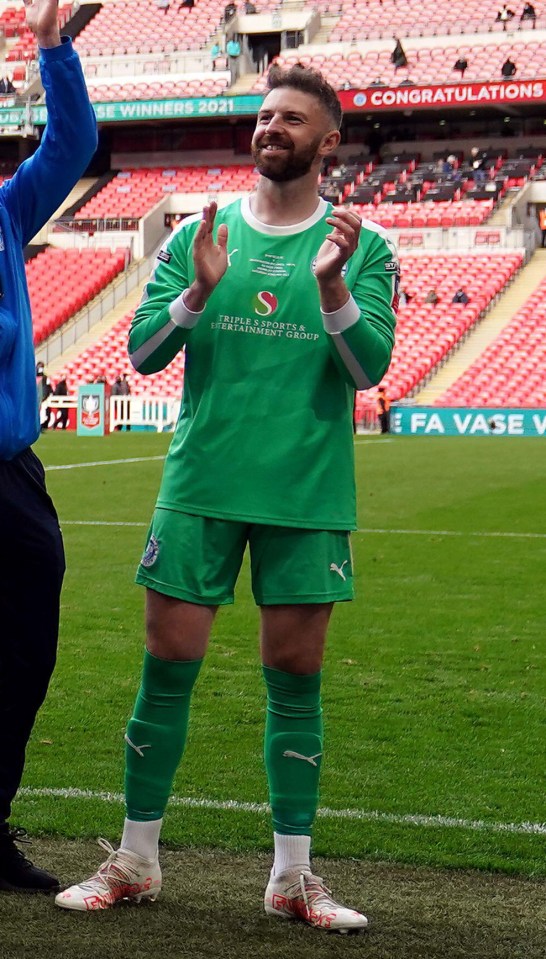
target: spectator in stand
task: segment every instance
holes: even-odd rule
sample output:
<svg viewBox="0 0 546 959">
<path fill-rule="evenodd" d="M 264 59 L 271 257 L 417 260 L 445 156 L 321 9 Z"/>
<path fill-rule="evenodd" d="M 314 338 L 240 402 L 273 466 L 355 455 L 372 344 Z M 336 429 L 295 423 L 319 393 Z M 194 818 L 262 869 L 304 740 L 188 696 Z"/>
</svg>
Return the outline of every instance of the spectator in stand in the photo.
<svg viewBox="0 0 546 959">
<path fill-rule="evenodd" d="M 16 93 L 16 89 L 10 77 L 7 75 L 0 79 L 0 95 L 8 95 Z"/>
<path fill-rule="evenodd" d="M 453 304 L 458 303 L 465 305 L 469 302 L 470 298 L 466 292 L 463 288 L 459 288 L 454 295 L 452 301 Z"/>
<path fill-rule="evenodd" d="M 515 14 L 513 10 L 509 9 L 506 4 L 504 4 L 499 10 L 496 17 L 496 22 L 502 22 L 503 26 L 503 30 L 505 31 L 507 22 L 514 18 Z"/>
<path fill-rule="evenodd" d="M 217 61 L 221 54 L 221 48 L 218 42 L 215 42 L 211 49 L 211 55 L 212 69 L 214 72 L 217 68 Z"/>
<path fill-rule="evenodd" d="M 239 41 L 233 37 L 227 41 L 226 48 L 226 52 L 228 56 L 228 63 L 231 74 L 231 83 L 233 84 L 237 79 L 239 75 L 239 59 L 241 52 L 241 47 Z"/>
<path fill-rule="evenodd" d="M 515 75 L 517 68 L 515 63 L 508 56 L 501 68 L 501 74 L 504 79 L 509 79 Z"/>
<path fill-rule="evenodd" d="M 37 389 L 38 405 L 40 412 L 40 426 L 42 432 L 48 429 L 51 412 L 46 403 L 49 397 L 53 392 L 53 387 L 50 380 L 45 371 L 43 362 L 36 363 L 36 383 Z"/>
<path fill-rule="evenodd" d="M 372 87 L 386 87 L 386 84 L 382 78 L 378 77 L 369 85 Z"/>
<path fill-rule="evenodd" d="M 408 65 L 408 60 L 400 39 L 395 37 L 395 46 L 390 56 L 390 60 L 394 66 L 395 70 Z"/>
<path fill-rule="evenodd" d="M 520 22 L 527 20 L 531 20 L 532 22 L 533 29 L 537 28 L 536 27 L 536 9 L 532 3 L 526 2 L 523 9 L 522 13 L 520 17 Z"/>
<path fill-rule="evenodd" d="M 250 0 L 246 0 L 244 7 L 244 14 L 249 15 L 257 14 L 257 9 L 254 3 Z"/>
<path fill-rule="evenodd" d="M 384 387 L 380 386 L 378 388 L 376 408 L 377 415 L 380 423 L 381 430 L 381 434 L 385 434 L 390 433 L 390 401 L 388 396 Z"/>
<path fill-rule="evenodd" d="M 459 71 L 461 74 L 461 79 L 465 78 L 464 77 L 464 73 L 468 67 L 468 61 L 465 56 L 460 55 L 458 58 L 453 67 L 453 70 Z"/>
<path fill-rule="evenodd" d="M 170 0 L 157 0 L 157 6 L 159 10 L 163 10 L 164 14 L 167 14 L 170 6 Z"/>
<path fill-rule="evenodd" d="M 485 182 L 487 175 L 486 165 L 487 161 L 487 154 L 479 149 L 478 147 L 473 147 L 471 150 L 471 156 L 470 160 L 472 168 L 472 175 L 476 185 L 480 185 Z"/>
<path fill-rule="evenodd" d="M 400 86 L 408 86 L 415 85 L 415 82 L 409 77 L 407 77 L 401 81 L 399 85 Z"/>
<path fill-rule="evenodd" d="M 432 288 L 428 293 L 426 297 L 424 303 L 436 306 L 439 301 L 439 296 L 435 288 Z"/>
<path fill-rule="evenodd" d="M 54 430 L 60 425 L 63 430 L 66 430 L 68 423 L 68 408 L 64 407 L 61 407 L 57 409 L 53 427 Z M 57 384 L 53 392 L 53 396 L 68 396 L 68 388 L 66 379 L 62 378 Z"/>
<path fill-rule="evenodd" d="M 224 22 L 227 23 L 233 18 L 237 11 L 236 3 L 232 2 L 228 2 L 224 9 Z"/>
</svg>

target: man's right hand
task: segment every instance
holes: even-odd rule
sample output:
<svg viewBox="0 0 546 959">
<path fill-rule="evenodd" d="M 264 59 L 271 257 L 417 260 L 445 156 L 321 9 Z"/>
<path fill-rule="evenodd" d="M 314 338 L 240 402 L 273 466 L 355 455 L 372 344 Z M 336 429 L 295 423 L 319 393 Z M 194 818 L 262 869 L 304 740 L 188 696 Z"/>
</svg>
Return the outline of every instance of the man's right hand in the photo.
<svg viewBox="0 0 546 959">
<path fill-rule="evenodd" d="M 27 26 L 35 34 L 40 48 L 51 48 L 60 45 L 61 41 L 58 23 L 58 0 L 24 0 Z"/>
<path fill-rule="evenodd" d="M 195 279 L 184 295 L 184 302 L 188 309 L 198 312 L 204 308 L 207 300 L 225 273 L 228 265 L 227 247 L 228 229 L 226 224 L 219 224 L 215 243 L 213 237 L 213 230 L 217 207 L 216 201 L 212 203 L 203 209 L 203 218 L 196 232 L 193 247 L 193 258 L 195 274 Z"/>
</svg>

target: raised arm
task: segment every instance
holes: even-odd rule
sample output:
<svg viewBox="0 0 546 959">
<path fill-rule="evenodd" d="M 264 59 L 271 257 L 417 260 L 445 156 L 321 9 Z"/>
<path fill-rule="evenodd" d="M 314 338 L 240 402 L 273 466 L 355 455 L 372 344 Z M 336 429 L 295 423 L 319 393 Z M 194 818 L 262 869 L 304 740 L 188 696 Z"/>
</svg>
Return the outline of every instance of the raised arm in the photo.
<svg viewBox="0 0 546 959">
<path fill-rule="evenodd" d="M 35 34 L 40 48 L 40 71 L 46 95 L 47 123 L 40 145 L 32 157 L 22 163 L 13 177 L 5 185 L 5 201 L 22 244 L 27 244 L 61 204 L 85 170 L 95 151 L 97 142 L 96 118 L 89 99 L 79 59 L 68 37 L 60 38 L 57 20 L 57 0 L 25 0 L 27 23 Z"/>
<path fill-rule="evenodd" d="M 137 371 L 143 374 L 150 374 L 165 368 L 185 344 L 192 328 L 196 325 L 206 305 L 207 300 L 222 278 L 227 268 L 227 226 L 220 223 L 214 239 L 213 230 L 218 205 L 214 202 L 205 208 L 197 226 L 195 217 L 189 218 L 181 229 L 168 242 L 159 253 L 152 276 L 147 285 L 131 326 L 128 349 L 131 362 Z"/>
</svg>

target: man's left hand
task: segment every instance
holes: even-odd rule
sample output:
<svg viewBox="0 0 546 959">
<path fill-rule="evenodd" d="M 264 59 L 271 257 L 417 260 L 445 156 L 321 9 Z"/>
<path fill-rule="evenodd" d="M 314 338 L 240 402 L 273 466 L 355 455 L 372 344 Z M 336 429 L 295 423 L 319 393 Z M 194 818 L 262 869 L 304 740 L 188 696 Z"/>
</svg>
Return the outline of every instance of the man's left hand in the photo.
<svg viewBox="0 0 546 959">
<path fill-rule="evenodd" d="M 26 21 L 29 28 L 36 36 L 39 46 L 43 48 L 48 48 L 60 45 L 61 41 L 58 23 L 58 0 L 24 0 L 25 5 Z"/>
<path fill-rule="evenodd" d="M 315 267 L 315 275 L 318 282 L 332 280 L 340 276 L 342 268 L 355 251 L 358 245 L 362 221 L 360 216 L 354 211 L 347 209 L 336 209 L 325 221 L 334 228 L 325 239 L 318 252 Z"/>
</svg>

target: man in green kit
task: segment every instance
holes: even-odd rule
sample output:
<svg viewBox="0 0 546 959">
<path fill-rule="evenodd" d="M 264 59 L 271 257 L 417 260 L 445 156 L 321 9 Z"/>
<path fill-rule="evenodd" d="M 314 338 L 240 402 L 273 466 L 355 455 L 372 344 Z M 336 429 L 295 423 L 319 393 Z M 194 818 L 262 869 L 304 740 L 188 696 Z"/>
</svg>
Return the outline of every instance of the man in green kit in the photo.
<svg viewBox="0 0 546 959">
<path fill-rule="evenodd" d="M 57 905 L 76 910 L 107 908 L 122 898 L 156 898 L 162 883 L 157 851 L 162 819 L 186 739 L 190 698 L 218 607 L 231 602 L 246 545 L 250 548 L 253 593 L 261 615 L 260 644 L 267 695 L 265 755 L 274 830 L 274 862 L 265 896 L 266 913 L 345 933 L 365 929 L 367 917 L 337 903 L 310 865 L 311 831 L 317 807 L 323 746 L 320 689 L 324 643 L 334 602 L 353 599 L 350 533 L 356 526 L 352 417 L 354 392 L 378 384 L 387 369 L 393 346 L 398 290 L 398 259 L 383 230 L 348 209 L 335 210 L 317 195 L 320 162 L 338 148 L 341 111 L 335 91 L 318 73 L 298 65 L 286 72 L 273 68 L 252 141 L 252 154 L 260 176 L 255 193 L 218 211 L 214 202 L 199 216 L 188 217 L 161 250 L 130 330 L 129 351 L 133 366 L 144 375 L 165 368 L 181 348 L 187 349 L 182 410 L 166 460 L 159 495 L 136 581 L 147 587 L 146 646 L 142 682 L 126 735 L 126 817 L 121 845 L 90 879 L 59 894 Z"/>
</svg>

